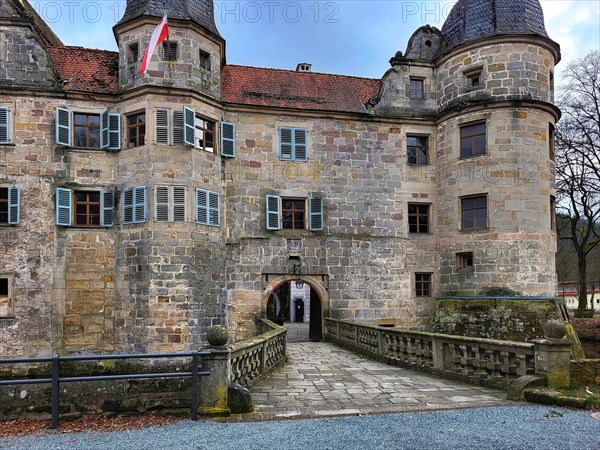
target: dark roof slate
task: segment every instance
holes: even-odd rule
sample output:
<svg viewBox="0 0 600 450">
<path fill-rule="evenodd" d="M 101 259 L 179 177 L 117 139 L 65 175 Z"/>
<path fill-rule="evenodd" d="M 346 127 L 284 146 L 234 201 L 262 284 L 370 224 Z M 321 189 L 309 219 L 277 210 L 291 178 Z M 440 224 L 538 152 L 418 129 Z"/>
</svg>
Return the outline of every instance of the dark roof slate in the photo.
<svg viewBox="0 0 600 450">
<path fill-rule="evenodd" d="M 160 18 L 167 12 L 167 19 L 191 20 L 214 34 L 220 36 L 214 21 L 214 8 L 212 0 L 127 0 L 125 12 L 123 16 L 117 25 L 130 21 L 141 16 L 150 16 Z"/>
<path fill-rule="evenodd" d="M 548 38 L 544 23 L 543 11 L 538 0 L 459 0 L 452 9 L 442 28 L 442 33 L 445 39 L 445 44 L 441 49 L 441 53 L 445 53 L 463 44 L 480 39 L 501 35 L 536 35 Z"/>
</svg>

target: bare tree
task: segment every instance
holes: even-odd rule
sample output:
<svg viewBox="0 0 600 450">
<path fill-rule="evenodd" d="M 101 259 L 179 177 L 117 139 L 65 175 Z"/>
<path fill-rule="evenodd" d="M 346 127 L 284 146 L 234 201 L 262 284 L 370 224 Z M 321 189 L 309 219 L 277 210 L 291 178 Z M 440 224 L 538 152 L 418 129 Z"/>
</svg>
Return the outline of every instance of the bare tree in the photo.
<svg viewBox="0 0 600 450">
<path fill-rule="evenodd" d="M 556 170 L 557 210 L 560 216 L 566 219 L 558 229 L 559 239 L 570 240 L 577 255 L 578 277 L 578 310 L 587 309 L 587 259 L 589 254 L 600 242 L 600 77 L 600 51 L 593 51 L 585 57 L 570 64 L 563 73 L 564 81 L 560 88 L 557 104 L 563 113 L 556 129 Z"/>
</svg>

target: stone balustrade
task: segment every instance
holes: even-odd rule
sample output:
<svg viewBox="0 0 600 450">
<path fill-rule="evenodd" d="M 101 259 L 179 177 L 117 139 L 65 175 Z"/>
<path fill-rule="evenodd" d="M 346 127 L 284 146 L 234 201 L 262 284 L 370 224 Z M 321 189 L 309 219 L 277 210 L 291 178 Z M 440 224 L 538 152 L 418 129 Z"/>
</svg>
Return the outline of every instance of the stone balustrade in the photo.
<svg viewBox="0 0 600 450">
<path fill-rule="evenodd" d="M 284 364 L 287 360 L 286 353 L 286 329 L 271 322 L 266 320 L 261 320 L 259 329 L 262 333 L 256 337 L 243 341 L 231 345 L 230 368 L 230 382 L 240 384 L 245 387 L 249 388 L 267 377 L 276 369 Z"/>
<path fill-rule="evenodd" d="M 325 339 L 350 349 L 387 363 L 439 374 L 447 377 L 505 388 L 516 378 L 526 375 L 540 374 L 545 376 L 554 383 L 568 385 L 569 381 L 563 372 L 555 374 L 552 368 L 557 367 L 556 363 L 548 364 L 548 355 L 551 354 L 553 360 L 557 357 L 568 363 L 570 356 L 568 341 L 536 341 L 528 343 L 458 336 L 377 326 L 330 319 L 325 319 Z M 547 351 L 548 345 L 553 348 L 552 354 Z"/>
</svg>

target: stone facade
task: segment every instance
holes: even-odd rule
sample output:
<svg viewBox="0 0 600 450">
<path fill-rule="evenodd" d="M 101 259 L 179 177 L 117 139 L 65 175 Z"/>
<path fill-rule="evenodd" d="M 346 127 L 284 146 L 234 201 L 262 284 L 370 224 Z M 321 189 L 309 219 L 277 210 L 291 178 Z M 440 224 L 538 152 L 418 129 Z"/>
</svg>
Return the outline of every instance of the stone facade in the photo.
<svg viewBox="0 0 600 450">
<path fill-rule="evenodd" d="M 134 49 L 140 58 L 159 19 L 135 2 L 115 28 L 119 53 L 65 47 L 26 3 L 8 0 L 0 8 L 0 119 L 5 111 L 8 140 L 0 145 L 0 189 L 19 188 L 19 221 L 0 224 L 0 277 L 9 287 L 0 323 L 0 347 L 4 356 L 38 356 L 60 353 L 179 351 L 200 346 L 210 325 L 227 325 L 234 341 L 254 336 L 257 318 L 266 314 L 269 297 L 280 285 L 300 278 L 310 287 L 311 297 L 320 300 L 320 316 L 371 322 L 386 318 L 401 326 L 426 325 L 437 295 L 480 295 L 492 287 L 506 288 L 526 296 L 552 296 L 555 292 L 555 233 L 551 227 L 554 166 L 550 153 L 552 126 L 559 117 L 553 102 L 552 72 L 560 57 L 558 46 L 545 35 L 525 32 L 485 36 L 448 48 L 449 32 L 423 26 L 412 36 L 405 56 L 396 53 L 381 80 L 225 65 L 224 41 L 212 25 L 181 12 L 170 23 L 170 42 L 177 44 L 176 61 L 166 61 L 160 45 L 145 75 L 139 75 Z M 101 120 L 106 111 L 121 118 L 117 128 L 107 127 L 107 135 L 121 138 L 108 149 L 59 144 L 57 108 Z M 102 222 L 91 226 L 58 226 L 59 189 L 102 194 Z M 299 200 L 303 226 L 286 229 L 279 215 L 277 230 L 267 224 L 268 198 Z M 461 133 L 473 123 L 484 123 L 484 152 L 463 157 Z M 485 226 L 465 227 L 465 208 L 464 198 L 484 197 Z M 282 154 L 282 133 L 291 128 L 307 141 L 294 159 Z M 129 119 L 143 113 L 144 144 L 129 142 L 133 134 Z M 426 161 L 415 155 L 415 142 L 426 143 Z M 213 8 L 210 0 L 189 0 L 186 4 Z M 140 203 L 129 203 L 135 191 L 144 196 Z M 220 155 L 226 144 L 231 144 L 235 154 Z M 198 135 L 199 122 L 213 133 Z M 315 320 L 314 304 L 305 316 Z M 291 255 L 291 240 L 301 244 Z M 91 76 L 82 65 L 97 67 Z M 195 145 L 185 145 L 189 131 Z M 222 124 L 233 127 L 229 137 Z"/>
</svg>

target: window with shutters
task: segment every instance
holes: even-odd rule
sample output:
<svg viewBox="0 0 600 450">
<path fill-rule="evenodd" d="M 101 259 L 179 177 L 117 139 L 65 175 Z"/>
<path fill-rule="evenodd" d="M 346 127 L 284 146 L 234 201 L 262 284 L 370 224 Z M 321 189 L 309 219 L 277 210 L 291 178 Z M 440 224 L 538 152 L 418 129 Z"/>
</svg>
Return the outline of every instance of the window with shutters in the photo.
<svg viewBox="0 0 600 450">
<path fill-rule="evenodd" d="M 208 120 L 197 114 L 196 113 L 194 124 L 195 129 L 194 140 L 194 147 L 213 153 L 214 151 L 215 129 L 215 122 Z"/>
<path fill-rule="evenodd" d="M 166 61 L 176 61 L 177 59 L 177 42 L 173 42 L 167 40 L 162 42 L 163 50 L 163 60 Z"/>
<path fill-rule="evenodd" d="M 131 148 L 145 145 L 145 124 L 146 120 L 144 111 L 139 113 L 131 114 L 127 116 L 127 126 L 128 136 L 127 147 Z"/>
<path fill-rule="evenodd" d="M 199 49 L 199 67 L 203 69 L 209 71 L 211 70 L 211 65 L 210 54 L 207 52 L 201 49 Z"/>
<path fill-rule="evenodd" d="M 461 158 L 466 158 L 481 155 L 486 153 L 486 122 L 480 122 L 478 123 L 472 124 L 460 127 Z"/>
<path fill-rule="evenodd" d="M 266 195 L 266 219 L 267 229 L 272 230 L 302 230 L 307 229 L 313 231 L 319 231 L 323 229 L 323 202 L 322 198 L 297 198 L 281 197 L 274 195 Z"/>
<path fill-rule="evenodd" d="M 199 188 L 196 191 L 196 223 L 210 226 L 219 227 L 220 225 L 220 193 L 215 192 Z"/>
<path fill-rule="evenodd" d="M 155 220 L 162 222 L 186 222 L 186 188 L 182 186 L 157 186 L 155 189 Z"/>
<path fill-rule="evenodd" d="M 133 224 L 144 223 L 146 220 L 146 186 L 136 186 L 138 187 L 124 188 L 122 194 L 122 203 L 123 209 L 122 224 Z"/>
<path fill-rule="evenodd" d="M 93 227 L 111 227 L 114 223 L 114 193 L 110 191 L 90 190 L 75 190 L 64 188 L 57 188 L 56 193 L 56 224 L 62 226 Z"/>
<path fill-rule="evenodd" d="M 487 207 L 487 195 L 474 196 L 461 198 L 461 222 L 463 230 L 475 230 L 487 228 L 488 224 L 487 216 L 488 212 Z"/>
<path fill-rule="evenodd" d="M 100 148 L 100 115 L 94 114 L 78 113 L 74 113 L 74 131 L 75 147 L 94 148 Z"/>
<path fill-rule="evenodd" d="M 428 136 L 415 136 L 407 135 L 407 156 L 409 165 L 428 165 Z"/>
<path fill-rule="evenodd" d="M 430 205 L 424 204 L 408 204 L 408 213 L 409 233 L 421 233 L 425 234 L 429 233 L 430 209 Z"/>
<path fill-rule="evenodd" d="M 280 160 L 297 161 L 307 161 L 307 130 L 302 128 L 294 128 L 282 127 L 279 129 L 280 149 Z"/>
<path fill-rule="evenodd" d="M 10 318 L 14 317 L 14 274 L 10 273 L 0 273 L 0 318 Z"/>
<path fill-rule="evenodd" d="M 20 188 L 16 186 L 9 187 L 0 187 L 0 225 L 15 225 L 19 223 L 20 219 Z"/>
<path fill-rule="evenodd" d="M 57 144 L 70 147 L 91 148 L 100 148 L 108 150 L 119 150 L 121 146 L 120 114 L 106 111 L 100 114 L 95 113 L 73 112 L 67 109 L 57 107 L 55 110 L 55 140 Z"/>
<path fill-rule="evenodd" d="M 158 108 L 155 111 L 155 126 L 154 141 L 156 144 L 167 145 L 184 145 L 184 116 L 182 110 L 178 110 L 172 111 L 168 109 Z"/>
<path fill-rule="evenodd" d="M 432 297 L 432 273 L 415 273 L 415 293 L 416 297 Z"/>
<path fill-rule="evenodd" d="M 11 144 L 10 116 L 10 109 L 7 107 L 0 107 L 0 145 L 5 144 Z"/>
</svg>

